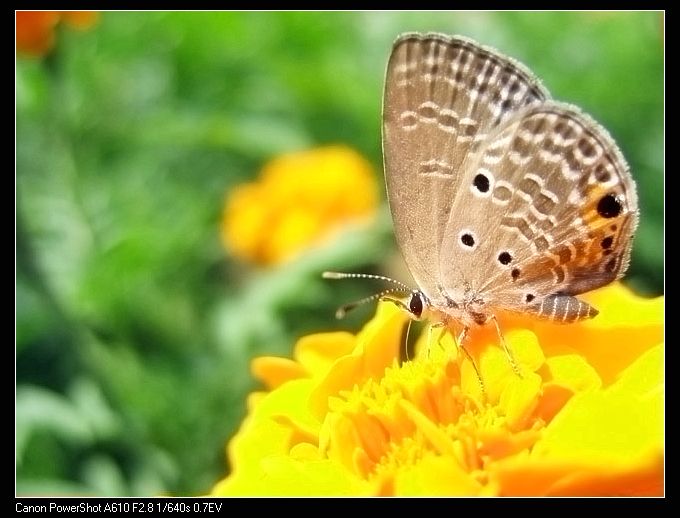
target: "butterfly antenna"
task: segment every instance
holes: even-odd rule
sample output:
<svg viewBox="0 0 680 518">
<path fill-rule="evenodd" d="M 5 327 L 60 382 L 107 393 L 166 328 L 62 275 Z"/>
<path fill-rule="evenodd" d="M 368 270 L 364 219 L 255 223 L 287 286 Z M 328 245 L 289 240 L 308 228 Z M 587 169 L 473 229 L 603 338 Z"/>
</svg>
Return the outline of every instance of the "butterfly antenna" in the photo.
<svg viewBox="0 0 680 518">
<path fill-rule="evenodd" d="M 401 287 L 403 291 L 408 292 L 413 291 L 408 286 L 394 279 L 380 275 L 357 273 L 348 273 L 327 271 L 322 273 L 322 277 L 326 279 L 333 279 L 337 280 L 342 279 L 347 279 L 354 278 L 379 280 L 384 281 Z M 396 289 L 391 291 L 397 291 Z"/>
<path fill-rule="evenodd" d="M 402 292 L 403 290 L 396 288 L 390 288 L 381 292 L 361 299 L 351 303 L 345 304 L 338 308 L 335 315 L 337 319 L 343 319 L 349 311 L 354 309 L 359 306 L 372 301 L 380 299 L 386 295 L 397 292 Z"/>
</svg>

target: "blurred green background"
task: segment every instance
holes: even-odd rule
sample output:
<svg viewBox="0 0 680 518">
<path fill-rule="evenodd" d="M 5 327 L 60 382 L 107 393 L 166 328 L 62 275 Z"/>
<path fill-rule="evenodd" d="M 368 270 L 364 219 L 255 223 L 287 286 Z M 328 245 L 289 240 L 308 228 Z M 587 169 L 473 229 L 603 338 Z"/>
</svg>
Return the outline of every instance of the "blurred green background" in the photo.
<svg viewBox="0 0 680 518">
<path fill-rule="evenodd" d="M 249 375 L 249 358 L 263 354 L 288 355 L 297 337 L 313 331 L 360 328 L 374 308 L 363 308 L 343 322 L 333 320 L 335 307 L 373 291 L 366 283 L 322 281 L 319 274 L 324 269 L 387 272 L 398 262 L 382 185 L 380 114 L 384 69 L 393 39 L 403 31 L 435 31 L 464 34 L 519 59 L 540 76 L 555 98 L 579 105 L 611 131 L 629 161 L 640 192 L 641 220 L 627 281 L 641 293 L 655 295 L 663 291 L 663 15 L 659 13 L 516 13 L 510 12 L 410 13 L 138 13 L 106 12 L 92 29 L 82 33 L 59 27 L 56 48 L 44 59 L 16 58 L 16 469 L 18 494 L 157 495 L 206 493 L 228 470 L 224 447 L 245 414 L 245 395 L 257 386 Z M 347 143 L 372 160 L 384 200 L 377 223 L 367 230 L 352 232 L 282 268 L 257 269 L 231 260 L 218 239 L 224 196 L 235 184 L 253 179 L 266 161 L 282 153 L 330 143 Z"/>
</svg>

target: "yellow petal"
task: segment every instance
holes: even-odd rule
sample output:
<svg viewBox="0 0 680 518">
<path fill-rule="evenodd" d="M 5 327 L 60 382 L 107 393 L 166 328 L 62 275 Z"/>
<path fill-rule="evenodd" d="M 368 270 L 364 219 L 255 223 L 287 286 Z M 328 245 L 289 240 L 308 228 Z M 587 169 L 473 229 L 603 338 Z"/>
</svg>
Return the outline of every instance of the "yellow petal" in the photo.
<svg viewBox="0 0 680 518">
<path fill-rule="evenodd" d="M 545 430 L 544 436 L 535 446 L 529 459 L 520 465 L 517 460 L 510 460 L 496 467 L 496 475 L 502 479 L 501 486 L 515 494 L 543 494 L 578 495 L 627 494 L 636 495 L 659 494 L 663 491 L 663 412 L 662 349 L 658 346 L 650 350 L 623 372 L 619 381 L 604 391 L 592 390 L 577 394 L 564 406 Z M 537 482 L 533 493 L 526 487 L 516 488 L 513 481 L 519 477 Z"/>
<path fill-rule="evenodd" d="M 522 373 L 529 372 L 534 372 L 540 368 L 545 362 L 545 357 L 537 337 L 533 332 L 526 330 L 513 330 L 507 333 L 505 339 L 510 350 Z"/>
<path fill-rule="evenodd" d="M 269 231 L 269 237 L 263 248 L 268 263 L 279 263 L 292 257 L 302 250 L 316 242 L 318 237 L 323 231 L 322 220 L 315 214 L 304 209 L 291 206 L 283 214 L 279 214 L 276 223 Z"/>
<path fill-rule="evenodd" d="M 543 374 L 545 381 L 542 388 L 542 393 L 534 412 L 535 417 L 542 419 L 544 423 L 549 423 L 575 393 L 598 389 L 601 385 L 601 381 L 595 369 L 587 363 L 583 357 L 575 354 L 547 357 Z"/>
<path fill-rule="evenodd" d="M 575 354 L 550 357 L 546 362 L 550 375 L 550 380 L 549 385 L 558 385 L 567 388 L 573 392 L 583 392 L 601 387 L 601 381 L 597 373 L 593 367 L 585 361 L 583 357 Z"/>
<path fill-rule="evenodd" d="M 588 327 L 609 328 L 621 326 L 628 327 L 633 324 L 637 327 L 646 327 L 657 328 L 663 319 L 664 303 L 664 297 L 646 298 L 637 295 L 619 281 L 611 284 L 604 288 L 579 295 L 579 297 L 590 303 L 600 311 L 600 315 L 593 319 L 585 322 Z"/>
<path fill-rule="evenodd" d="M 516 376 L 509 381 L 501 395 L 499 403 L 499 409 L 505 414 L 507 425 L 511 431 L 519 430 L 525 426 L 527 420 L 532 414 L 538 402 L 542 380 L 539 375 L 532 373 L 524 374 L 522 378 Z"/>
<path fill-rule="evenodd" d="M 356 337 L 350 333 L 344 332 L 336 332 L 332 333 L 318 333 L 301 338 L 297 343 L 294 350 L 294 356 L 305 369 L 317 376 L 325 375 L 328 370 L 336 359 L 351 353 L 356 345 Z"/>
<path fill-rule="evenodd" d="M 241 428 L 228 445 L 228 454 L 232 471 L 225 481 L 220 482 L 213 491 L 225 491 L 232 486 L 239 487 L 242 480 L 260 479 L 262 475 L 262 459 L 274 455 L 287 455 L 296 441 L 305 438 L 318 436 L 320 425 L 308 412 L 307 401 L 311 381 L 307 379 L 289 381 L 261 398 L 251 410 L 250 414 L 243 422 Z"/>
<path fill-rule="evenodd" d="M 632 457 L 651 448 L 663 446 L 663 413 L 661 357 L 661 346 L 649 351 L 624 372 L 620 380 L 605 391 L 593 391 L 577 394 L 570 400 L 545 430 L 544 438 L 536 445 L 533 454 L 565 459 L 597 459 L 603 463 L 613 462 L 618 459 Z"/>
<path fill-rule="evenodd" d="M 268 389 L 273 389 L 290 380 L 306 377 L 307 373 L 303 367 L 298 363 L 290 359 L 275 357 L 260 357 L 254 359 L 251 363 L 251 371 L 255 378 L 263 382 Z"/>
<path fill-rule="evenodd" d="M 454 459 L 446 456 L 440 456 L 428 455 L 413 466 L 405 467 L 396 474 L 394 484 L 394 494 L 402 496 L 471 496 L 479 494 L 482 490 L 482 485 L 478 482 L 466 471 L 462 469 Z"/>
<path fill-rule="evenodd" d="M 321 418 L 328 408 L 329 397 L 351 389 L 354 385 L 362 383 L 370 378 L 380 378 L 387 367 L 391 365 L 398 356 L 401 345 L 401 337 L 404 324 L 407 318 L 402 310 L 389 303 L 381 303 L 379 307 L 375 318 L 369 322 L 357 336 L 356 341 L 356 347 L 352 354 L 339 358 L 332 366 L 326 375 L 315 388 L 310 399 L 310 407 L 315 414 Z"/>
<path fill-rule="evenodd" d="M 258 477 L 242 477 L 238 479 L 229 479 L 217 485 L 213 492 L 213 496 L 227 496 L 231 495 L 244 496 L 323 496 L 329 495 L 348 496 L 360 496 L 376 494 L 376 485 L 360 479 L 354 476 L 340 465 L 331 461 L 322 459 L 314 460 L 283 455 L 272 455 L 261 459 Z"/>
<path fill-rule="evenodd" d="M 490 485 L 500 488 L 498 494 L 502 496 L 657 496 L 663 495 L 663 458 L 657 454 L 650 454 L 631 462 L 621 461 L 611 465 L 603 465 L 596 462 L 569 462 L 547 458 L 533 459 L 529 460 L 528 456 L 514 456 L 489 466 Z"/>
<path fill-rule="evenodd" d="M 334 237 L 340 227 L 349 223 L 370 220 L 378 205 L 377 185 L 371 164 L 356 152 L 344 146 L 329 146 L 281 156 L 267 163 L 256 181 L 235 187 L 226 199 L 222 227 L 222 237 L 225 248 L 241 259 L 265 265 L 279 264 L 296 256 L 307 249 Z"/>
<path fill-rule="evenodd" d="M 532 324 L 547 356 L 576 353 L 582 356 L 598 373 L 605 387 L 611 384 L 624 369 L 643 353 L 663 340 L 663 314 L 664 298 L 647 299 L 634 295 L 620 283 L 614 283 L 606 287 L 578 296 L 590 302 L 600 310 L 600 314 L 590 320 L 565 326 L 542 322 Z"/>
</svg>

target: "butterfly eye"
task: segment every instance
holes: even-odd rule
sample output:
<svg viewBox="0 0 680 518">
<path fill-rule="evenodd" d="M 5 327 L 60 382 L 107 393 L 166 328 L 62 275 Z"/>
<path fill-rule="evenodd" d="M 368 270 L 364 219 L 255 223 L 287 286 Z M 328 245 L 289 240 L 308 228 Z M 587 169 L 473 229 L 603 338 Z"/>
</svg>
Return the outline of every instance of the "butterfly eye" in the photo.
<svg viewBox="0 0 680 518">
<path fill-rule="evenodd" d="M 414 291 L 411 295 L 409 302 L 409 310 L 416 318 L 420 318 L 422 314 L 424 305 L 423 302 L 423 294 L 418 291 Z"/>
</svg>

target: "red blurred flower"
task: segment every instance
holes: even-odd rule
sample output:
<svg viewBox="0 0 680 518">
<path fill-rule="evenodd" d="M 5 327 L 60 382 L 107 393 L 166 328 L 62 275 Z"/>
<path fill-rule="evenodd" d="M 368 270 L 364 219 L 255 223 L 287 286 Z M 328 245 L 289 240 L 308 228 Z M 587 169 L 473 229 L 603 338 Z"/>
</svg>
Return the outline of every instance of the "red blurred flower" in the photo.
<svg viewBox="0 0 680 518">
<path fill-rule="evenodd" d="M 39 57 L 44 55 L 53 48 L 55 41 L 55 28 L 61 20 L 71 27 L 81 30 L 90 29 L 97 21 L 99 16 L 97 12 L 89 11 L 16 11 L 16 45 L 17 51 L 23 54 Z"/>
</svg>

